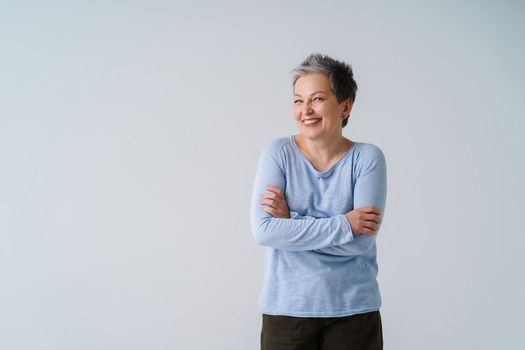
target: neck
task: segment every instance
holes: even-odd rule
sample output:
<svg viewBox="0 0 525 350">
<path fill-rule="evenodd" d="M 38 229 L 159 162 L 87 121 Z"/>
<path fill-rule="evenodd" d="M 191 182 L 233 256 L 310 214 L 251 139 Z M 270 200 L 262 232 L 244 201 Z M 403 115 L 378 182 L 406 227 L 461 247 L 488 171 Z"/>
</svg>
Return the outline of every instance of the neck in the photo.
<svg viewBox="0 0 525 350">
<path fill-rule="evenodd" d="M 344 137 L 340 134 L 329 139 L 317 139 L 313 140 L 305 137 L 301 134 L 295 136 L 295 139 L 300 149 L 313 161 L 317 163 L 324 164 L 330 163 L 335 158 L 346 152 L 352 146 L 352 142 Z"/>
</svg>

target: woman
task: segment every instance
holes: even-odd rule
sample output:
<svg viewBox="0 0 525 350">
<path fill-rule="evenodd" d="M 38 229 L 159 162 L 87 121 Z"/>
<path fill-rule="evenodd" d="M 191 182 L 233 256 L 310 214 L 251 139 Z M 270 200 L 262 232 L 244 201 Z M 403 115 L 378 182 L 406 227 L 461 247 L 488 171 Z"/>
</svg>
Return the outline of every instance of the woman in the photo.
<svg viewBox="0 0 525 350">
<path fill-rule="evenodd" d="M 373 144 L 348 140 L 342 134 L 342 129 L 347 125 L 357 88 L 350 65 L 321 54 L 312 54 L 293 71 L 293 113 L 299 131 L 297 135 L 273 139 L 263 150 L 259 159 L 251 201 L 251 228 L 256 243 L 267 246 L 264 283 L 259 300 L 259 307 L 262 312 L 261 349 L 267 350 L 296 349 L 382 349 L 383 343 L 380 312 L 381 298 L 377 282 L 376 237 L 380 227 L 386 199 L 386 164 L 383 152 Z"/>
</svg>

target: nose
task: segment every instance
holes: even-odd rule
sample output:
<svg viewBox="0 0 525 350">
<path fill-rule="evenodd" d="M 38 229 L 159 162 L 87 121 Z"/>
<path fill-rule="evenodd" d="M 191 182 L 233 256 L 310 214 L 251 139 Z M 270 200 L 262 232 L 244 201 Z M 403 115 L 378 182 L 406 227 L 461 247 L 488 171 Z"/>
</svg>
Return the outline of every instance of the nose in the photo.
<svg viewBox="0 0 525 350">
<path fill-rule="evenodd" d="M 307 115 L 313 112 L 312 111 L 312 110 L 310 102 L 307 102 L 303 103 L 302 113 Z"/>
</svg>

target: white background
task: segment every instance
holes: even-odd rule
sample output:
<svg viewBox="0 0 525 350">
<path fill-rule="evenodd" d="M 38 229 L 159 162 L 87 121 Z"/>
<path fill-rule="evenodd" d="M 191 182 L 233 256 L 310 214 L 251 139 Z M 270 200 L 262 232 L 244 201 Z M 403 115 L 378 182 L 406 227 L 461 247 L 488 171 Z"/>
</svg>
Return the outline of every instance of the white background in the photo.
<svg viewBox="0 0 525 350">
<path fill-rule="evenodd" d="M 298 133 L 292 115 L 291 70 L 313 51 L 352 63 L 359 89 L 345 137 L 378 145 L 387 156 L 388 184 L 387 204 L 378 247 L 379 280 L 383 301 L 382 313 L 385 349 L 524 349 L 524 240 L 522 225 L 525 169 L 524 162 L 525 6 L 518 1 L 357 1 L 221 2 L 133 1 L 5 1 L 0 4 L 0 349 L 39 349 L 258 349 L 261 319 L 256 303 L 262 283 L 264 248 L 254 243 L 249 226 L 249 203 L 257 160 L 262 147 L 273 138 Z"/>
</svg>

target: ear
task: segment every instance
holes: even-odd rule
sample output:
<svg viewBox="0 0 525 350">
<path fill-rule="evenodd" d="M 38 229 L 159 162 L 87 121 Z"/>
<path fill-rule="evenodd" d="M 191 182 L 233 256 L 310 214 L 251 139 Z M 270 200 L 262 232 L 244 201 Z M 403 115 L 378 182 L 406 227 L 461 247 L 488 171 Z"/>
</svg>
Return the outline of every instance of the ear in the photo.
<svg viewBox="0 0 525 350">
<path fill-rule="evenodd" d="M 342 103 L 344 103 L 343 110 L 343 118 L 344 118 L 349 115 L 352 109 L 353 105 L 351 98 L 348 98 L 347 100 Z"/>
</svg>

